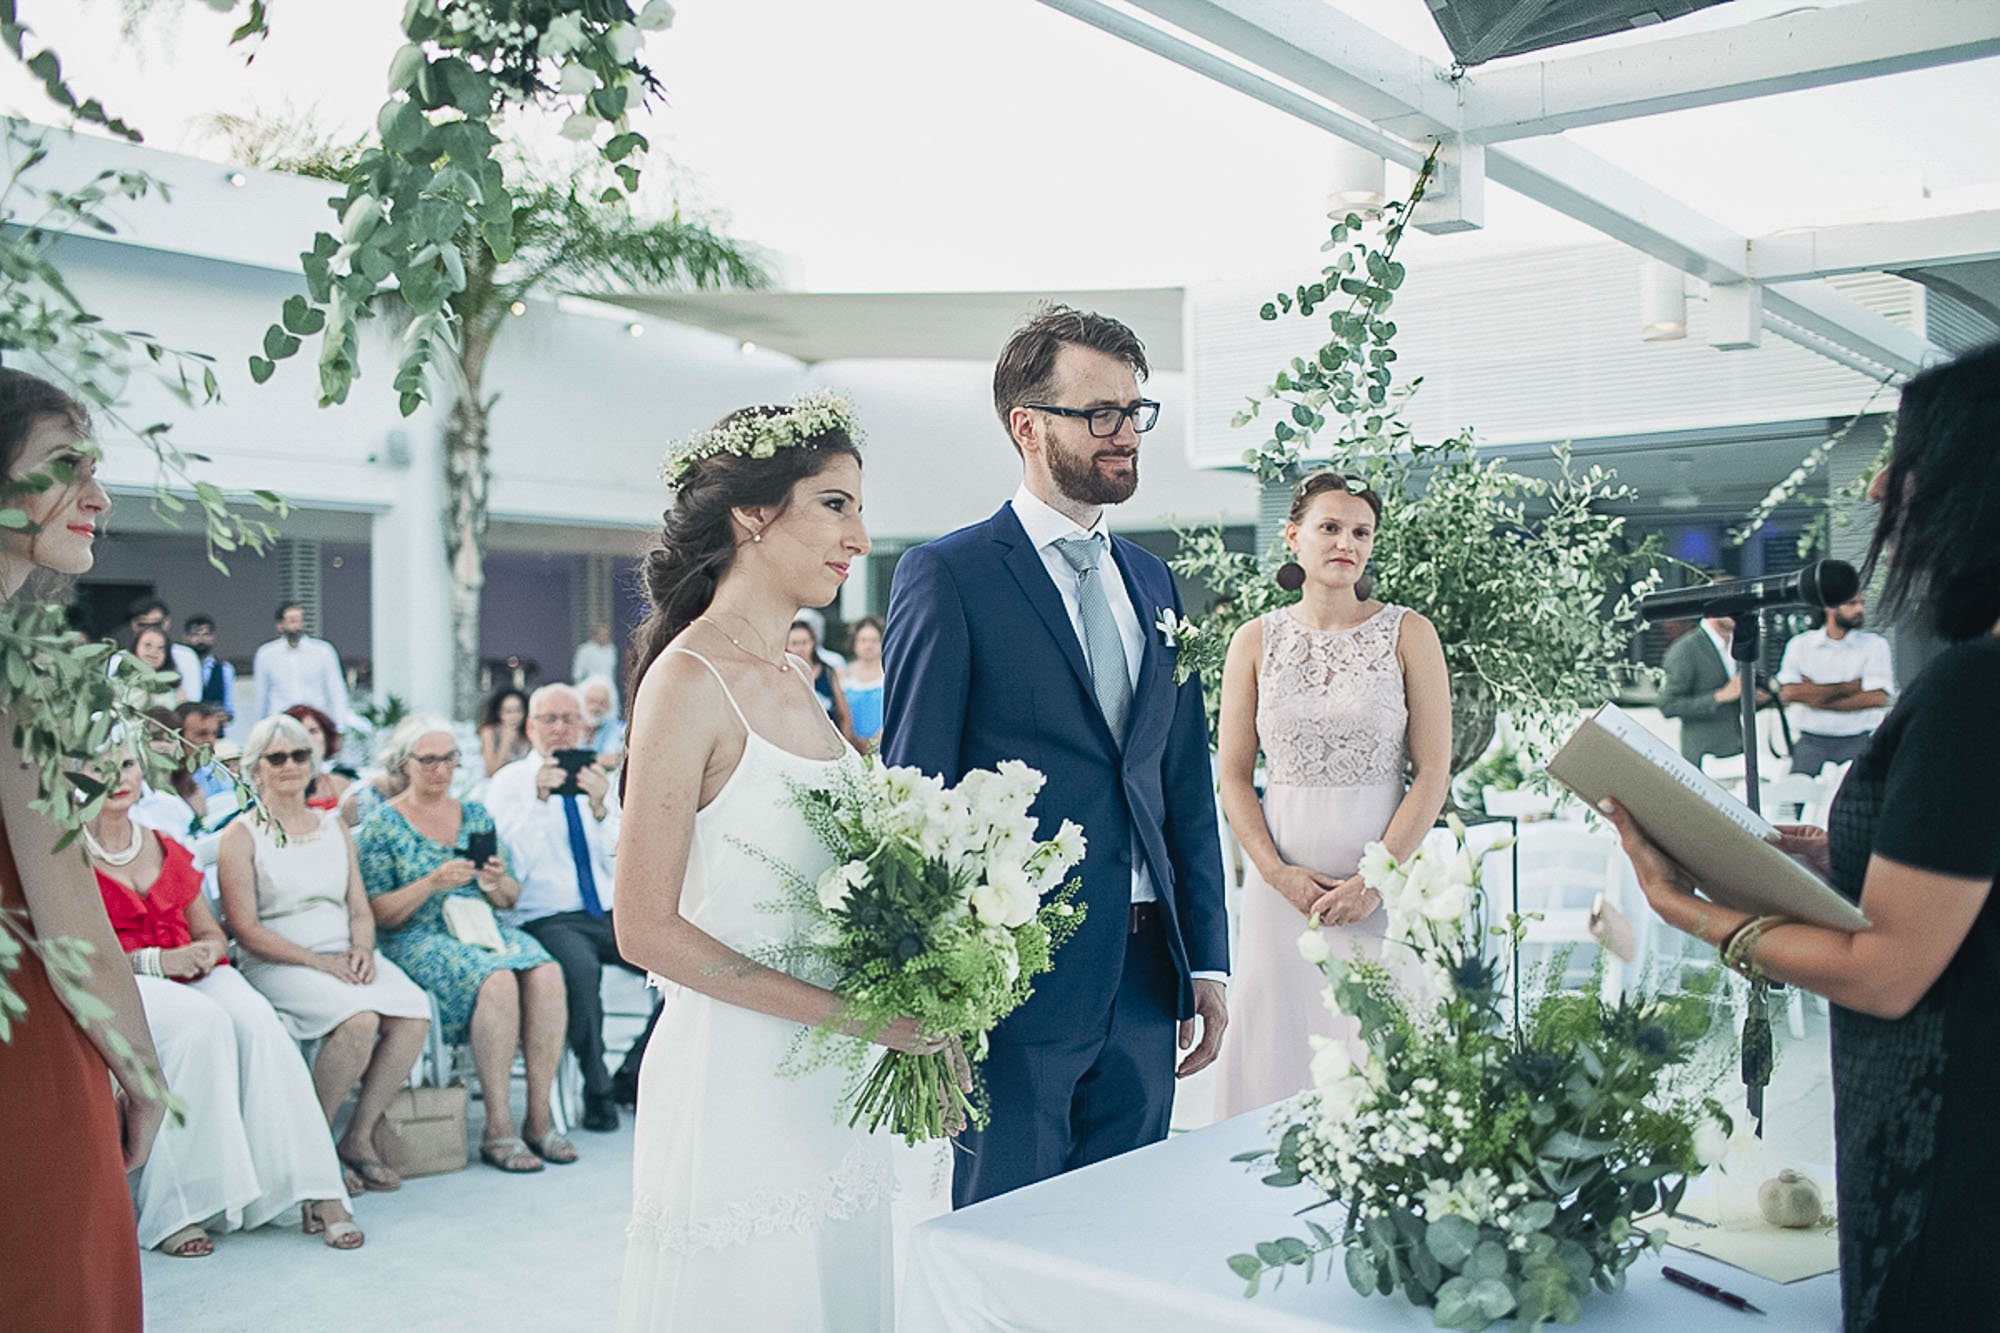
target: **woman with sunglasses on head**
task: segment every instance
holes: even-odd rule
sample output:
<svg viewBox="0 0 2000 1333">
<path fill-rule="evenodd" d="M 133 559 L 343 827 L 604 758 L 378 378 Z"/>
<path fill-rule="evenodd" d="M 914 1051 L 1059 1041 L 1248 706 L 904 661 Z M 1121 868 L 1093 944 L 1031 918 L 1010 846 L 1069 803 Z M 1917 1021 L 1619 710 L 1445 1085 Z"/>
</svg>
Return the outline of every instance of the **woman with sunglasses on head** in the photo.
<svg viewBox="0 0 2000 1333">
<path fill-rule="evenodd" d="M 321 756 L 300 720 L 281 713 L 256 724 L 246 744 L 240 770 L 259 796 L 256 810 L 226 827 L 217 857 L 223 911 L 237 940 L 244 976 L 269 999 L 294 1039 L 325 1038 L 313 1064 L 313 1083 L 328 1125 L 358 1080 L 362 1091 L 353 1116 L 337 1147 L 349 1191 L 398 1189 L 401 1179 L 381 1161 L 373 1139 L 388 1101 L 404 1082 L 422 1049 L 430 1011 L 424 992 L 375 947 L 376 922 L 366 898 L 348 829 L 335 812 L 308 807 L 305 793 Z"/>
<path fill-rule="evenodd" d="M 163 1128 L 136 1188 L 138 1243 L 178 1258 L 202 1257 L 214 1252 L 210 1230 L 253 1230 L 298 1207 L 306 1230 L 337 1250 L 359 1248 L 364 1238 L 345 1207 L 343 1175 L 300 1051 L 270 1004 L 230 962 L 222 930 L 205 900 L 202 875 L 186 848 L 131 818 L 142 791 L 142 766 L 128 753 L 112 776 L 112 791 L 83 836 L 104 905 L 133 969 L 167 1082 L 186 1107 L 186 1119 Z"/>
<path fill-rule="evenodd" d="M 495 911 L 485 910 L 498 951 L 457 933 L 445 907 L 455 898 L 500 911 L 515 906 L 521 891 L 496 843 L 492 816 L 480 802 L 453 798 L 451 787 L 461 756 L 449 721 L 417 714 L 392 731 L 381 756 L 386 769 L 406 774 L 408 786 L 365 819 L 357 836 L 363 881 L 388 954 L 436 999 L 446 1043 L 470 1042 L 486 1108 L 481 1160 L 510 1174 L 540 1171 L 544 1162 L 567 1164 L 577 1160 L 577 1150 L 553 1128 L 551 1091 L 566 1039 L 568 1009 L 562 973 L 553 956 L 527 932 L 499 923 Z M 526 1121 L 516 1133 L 508 1089 L 517 1050 L 525 1060 L 527 1089 Z M 476 837 L 493 849 L 481 865 L 469 855 Z"/>
<path fill-rule="evenodd" d="M 1283 533 L 1292 557 L 1278 579 L 1301 598 L 1240 627 L 1229 646 L 1222 688 L 1218 758 L 1222 810 L 1251 864 L 1243 892 L 1231 1011 L 1231 1041 L 1220 1058 L 1219 1115 L 1232 1116 L 1299 1092 L 1311 1083 L 1312 1038 L 1344 1039 L 1352 1059 L 1365 1058 L 1354 1019 L 1331 1017 L 1322 1004 L 1323 976 L 1300 955 L 1300 935 L 1311 921 L 1333 956 L 1381 961 L 1387 917 L 1381 896 L 1358 873 L 1365 846 L 1378 840 L 1398 859 L 1412 855 L 1433 825 L 1447 795 L 1451 726 L 1450 684 L 1439 636 L 1424 615 L 1374 599 L 1366 570 L 1383 514 L 1383 499 L 1357 479 L 1324 469 L 1298 483 Z M 1267 762 L 1268 779 L 1261 802 L 1253 781 L 1260 751 Z"/>
</svg>

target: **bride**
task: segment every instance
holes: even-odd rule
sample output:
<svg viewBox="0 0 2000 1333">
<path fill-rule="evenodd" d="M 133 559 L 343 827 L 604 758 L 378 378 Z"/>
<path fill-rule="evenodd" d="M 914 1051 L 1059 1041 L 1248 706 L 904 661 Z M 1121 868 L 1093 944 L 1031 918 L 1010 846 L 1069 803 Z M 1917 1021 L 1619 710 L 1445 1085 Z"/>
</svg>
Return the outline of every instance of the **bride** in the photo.
<svg viewBox="0 0 2000 1333">
<path fill-rule="evenodd" d="M 616 932 L 622 955 L 653 973 L 667 997 L 642 1067 L 635 1145 L 634 1200 L 618 1319 L 620 1329 L 884 1329 L 893 1321 L 890 1206 L 896 1179 L 886 1139 L 848 1128 L 836 1110 L 848 1073 L 839 1060 L 799 1077 L 778 1072 L 804 1028 L 827 1023 L 839 1006 L 833 992 L 752 960 L 793 937 L 803 924 L 771 906 L 781 891 L 772 861 L 815 879 L 832 862 L 789 799 L 791 785 L 823 782 L 858 757 L 829 723 L 800 662 L 782 649 L 798 607 L 827 605 L 870 543 L 862 521 L 858 436 L 845 401 L 816 393 L 789 407 L 742 408 L 669 455 L 665 475 L 677 494 L 643 570 L 652 610 L 635 635 L 623 833 L 617 857 Z M 875 1039 L 903 1051 L 940 1050 L 904 1018 Z"/>
</svg>

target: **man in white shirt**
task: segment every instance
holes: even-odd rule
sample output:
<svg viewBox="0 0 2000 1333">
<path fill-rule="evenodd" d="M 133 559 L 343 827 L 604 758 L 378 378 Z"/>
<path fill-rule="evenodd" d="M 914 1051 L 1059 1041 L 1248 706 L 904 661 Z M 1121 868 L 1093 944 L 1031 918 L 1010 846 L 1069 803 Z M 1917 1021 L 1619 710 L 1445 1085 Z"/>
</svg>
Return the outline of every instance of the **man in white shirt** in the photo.
<svg viewBox="0 0 2000 1333">
<path fill-rule="evenodd" d="M 351 722 L 348 694 L 339 656 L 331 644 L 307 634 L 302 606 L 291 601 L 279 605 L 276 620 L 278 637 L 260 646 L 252 659 L 257 721 L 301 703 L 312 705 L 334 720 L 335 725 L 345 729 Z"/>
<path fill-rule="evenodd" d="M 586 744 L 583 708 L 577 691 L 565 684 L 549 684 L 531 694 L 525 728 L 532 752 L 501 769 L 490 781 L 485 800 L 521 891 L 514 907 L 501 915 L 541 941 L 562 967 L 568 1000 L 568 1040 L 584 1071 L 585 1108 L 582 1128 L 602 1132 L 618 1128 L 614 1080 L 605 1065 L 600 970 L 605 964 L 631 966 L 619 955 L 611 911 L 621 811 L 606 771 L 590 761 L 569 768 L 555 756 Z M 651 1026 L 628 1054 L 618 1082 L 634 1081 Z"/>
<path fill-rule="evenodd" d="M 1858 595 L 1850 601 L 1826 610 L 1824 627 L 1798 635 L 1787 644 L 1778 675 L 1781 699 L 1786 703 L 1793 731 L 1792 771 L 1816 776 L 1825 765 L 1852 761 L 1864 753 L 1876 728 L 1886 717 L 1894 689 L 1891 647 L 1884 637 L 1864 630 L 1865 617 L 1864 598 Z"/>
<path fill-rule="evenodd" d="M 581 682 L 600 676 L 616 681 L 617 652 L 612 640 L 612 629 L 608 623 L 600 621 L 593 623 L 589 640 L 575 647 L 570 678 L 572 682 Z"/>
</svg>

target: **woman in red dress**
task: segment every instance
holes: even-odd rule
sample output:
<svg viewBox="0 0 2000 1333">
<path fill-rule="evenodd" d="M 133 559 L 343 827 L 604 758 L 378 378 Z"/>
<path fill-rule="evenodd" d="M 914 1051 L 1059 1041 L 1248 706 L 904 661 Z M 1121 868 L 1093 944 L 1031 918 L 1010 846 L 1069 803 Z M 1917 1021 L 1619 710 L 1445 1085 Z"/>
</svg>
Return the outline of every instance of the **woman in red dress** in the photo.
<svg viewBox="0 0 2000 1333">
<path fill-rule="evenodd" d="M 129 965 L 108 922 L 91 873 L 76 849 L 55 850 L 56 828 L 28 807 L 39 795 L 40 770 L 28 767 L 12 741 L 11 719 L 0 717 L 0 906 L 10 938 L 81 940 L 92 947 L 76 984 L 55 985 L 34 949 L 21 950 L 5 980 L 27 1007 L 13 1013 L 0 1053 L 0 1141 L 14 1146 L 0 1200 L 0 1315 L 10 1328 L 139 1331 L 143 1321 L 135 1222 L 124 1172 L 142 1165 L 164 1116 L 163 1087 L 138 1072 L 159 1067 Z M 0 505 L 26 511 L 32 527 L 0 530 L 0 598 L 12 601 L 38 571 L 74 576 L 90 569 L 96 524 L 111 502 L 94 477 L 94 460 L 78 448 L 88 433 L 82 407 L 54 387 L 18 371 L 0 369 Z M 73 1011 L 93 1000 L 111 1015 L 82 1026 Z M 55 478 L 46 488 L 21 485 L 33 477 Z"/>
</svg>

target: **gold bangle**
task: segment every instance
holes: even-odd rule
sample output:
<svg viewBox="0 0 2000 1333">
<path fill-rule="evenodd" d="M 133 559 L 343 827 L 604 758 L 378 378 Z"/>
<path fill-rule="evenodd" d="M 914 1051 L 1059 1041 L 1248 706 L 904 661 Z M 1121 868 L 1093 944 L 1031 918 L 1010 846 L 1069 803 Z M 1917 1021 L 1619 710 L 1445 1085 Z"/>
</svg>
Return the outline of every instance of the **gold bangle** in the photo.
<svg viewBox="0 0 2000 1333">
<path fill-rule="evenodd" d="M 1753 918 L 1735 931 L 1725 943 L 1721 956 L 1722 964 L 1751 980 L 1761 975 L 1761 969 L 1756 965 L 1753 955 L 1764 931 L 1774 926 L 1790 923 L 1790 918 L 1779 915 L 1766 915 Z"/>
</svg>

